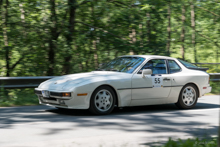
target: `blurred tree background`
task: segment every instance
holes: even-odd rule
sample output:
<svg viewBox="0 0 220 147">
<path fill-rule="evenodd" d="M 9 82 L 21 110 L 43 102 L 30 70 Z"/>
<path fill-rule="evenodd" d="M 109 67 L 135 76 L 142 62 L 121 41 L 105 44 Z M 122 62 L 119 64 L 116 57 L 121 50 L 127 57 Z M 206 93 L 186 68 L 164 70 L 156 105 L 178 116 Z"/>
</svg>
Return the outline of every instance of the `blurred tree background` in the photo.
<svg viewBox="0 0 220 147">
<path fill-rule="evenodd" d="M 127 0 L 25 0 L 0 0 L 0 76 L 4 77 L 23 76 L 56 76 L 75 73 L 91 71 L 97 68 L 100 63 L 106 62 L 120 55 L 138 54 L 151 55 L 164 55 L 183 59 L 190 62 L 194 63 L 198 62 L 203 63 L 218 63 L 220 54 L 220 0 Z M 32 88 L 27 89 L 0 89 L 0 106 L 24 105 L 37 104 L 38 102 Z M 220 65 L 203 65 L 209 68 L 208 73 L 220 72 Z M 210 82 L 213 88 L 212 92 L 217 93 L 220 91 L 218 82 Z"/>
<path fill-rule="evenodd" d="M 184 59 L 190 62 L 206 62 L 213 63 L 220 62 L 220 44 L 219 40 L 220 36 L 220 2 L 217 0 L 181 0 L 177 1 L 173 0 L 50 0 L 46 1 L 42 0 L 0 0 L 0 76 L 49 76 L 91 71 L 98 67 L 99 64 L 107 61 L 121 55 L 133 54 L 156 55 L 165 55 Z M 215 65 L 210 68 L 209 72 L 220 72 L 219 67 Z"/>
</svg>

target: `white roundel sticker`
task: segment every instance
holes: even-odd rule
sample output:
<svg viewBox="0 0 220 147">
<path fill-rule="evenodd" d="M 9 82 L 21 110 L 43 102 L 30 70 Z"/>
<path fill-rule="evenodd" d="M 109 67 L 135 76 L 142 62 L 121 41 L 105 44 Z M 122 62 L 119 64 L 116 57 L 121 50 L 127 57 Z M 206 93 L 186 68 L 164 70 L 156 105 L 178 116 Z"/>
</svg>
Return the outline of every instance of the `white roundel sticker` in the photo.
<svg viewBox="0 0 220 147">
<path fill-rule="evenodd" d="M 152 76 L 152 82 L 153 88 L 156 88 L 163 87 L 163 78 L 160 76 Z"/>
</svg>

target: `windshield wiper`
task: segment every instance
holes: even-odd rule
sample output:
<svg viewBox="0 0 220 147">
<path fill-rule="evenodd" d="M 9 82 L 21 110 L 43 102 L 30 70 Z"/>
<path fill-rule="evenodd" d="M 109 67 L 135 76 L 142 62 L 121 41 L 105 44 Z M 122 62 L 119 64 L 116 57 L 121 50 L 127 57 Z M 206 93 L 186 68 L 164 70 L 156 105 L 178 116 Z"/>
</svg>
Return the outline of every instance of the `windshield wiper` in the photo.
<svg viewBox="0 0 220 147">
<path fill-rule="evenodd" d="M 115 69 L 107 69 L 109 70 L 101 69 L 97 69 L 94 71 L 115 71 L 119 72 L 119 70 Z"/>
<path fill-rule="evenodd" d="M 103 69 L 97 69 L 94 71 L 106 71 Z"/>
<path fill-rule="evenodd" d="M 115 71 L 119 72 L 119 70 L 115 69 L 110 69 L 106 71 Z"/>
</svg>

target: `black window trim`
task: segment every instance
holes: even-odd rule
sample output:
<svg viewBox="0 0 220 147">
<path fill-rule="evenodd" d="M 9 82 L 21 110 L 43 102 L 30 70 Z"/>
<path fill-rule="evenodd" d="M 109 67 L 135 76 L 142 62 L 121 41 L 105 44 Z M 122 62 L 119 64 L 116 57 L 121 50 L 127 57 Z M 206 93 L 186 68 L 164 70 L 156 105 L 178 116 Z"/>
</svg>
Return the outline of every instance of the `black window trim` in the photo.
<svg viewBox="0 0 220 147">
<path fill-rule="evenodd" d="M 174 74 L 182 71 L 182 69 L 180 65 L 174 60 L 170 59 L 166 59 L 167 61 L 167 63 L 169 74 Z M 180 67 L 180 71 L 174 73 L 170 73 L 169 63 L 168 60 L 173 61 Z"/>
</svg>

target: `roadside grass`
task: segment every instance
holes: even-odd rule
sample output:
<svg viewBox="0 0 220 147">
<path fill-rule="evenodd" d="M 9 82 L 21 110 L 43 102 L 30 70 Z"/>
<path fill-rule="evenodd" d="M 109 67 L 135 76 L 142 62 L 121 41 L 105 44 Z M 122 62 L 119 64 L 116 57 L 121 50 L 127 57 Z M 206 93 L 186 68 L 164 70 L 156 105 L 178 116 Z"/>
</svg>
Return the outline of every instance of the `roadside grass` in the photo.
<svg viewBox="0 0 220 147">
<path fill-rule="evenodd" d="M 34 93 L 34 89 L 32 88 L 27 88 L 25 89 L 6 89 L 8 90 L 1 89 L 0 94 L 0 107 L 4 107 L 17 106 L 36 105 L 38 105 L 39 104 L 37 96 Z"/>
<path fill-rule="evenodd" d="M 211 85 L 212 89 L 211 93 L 214 94 L 218 94 L 219 96 L 220 92 L 220 82 L 210 82 L 210 87 Z"/>
<path fill-rule="evenodd" d="M 217 147 L 217 137 L 214 138 L 202 139 L 197 138 L 193 139 L 191 139 L 183 140 L 179 139 L 175 141 L 170 138 L 169 138 L 168 142 L 167 142 L 163 145 L 160 147 Z M 158 145 L 157 147 L 159 147 Z"/>
</svg>

